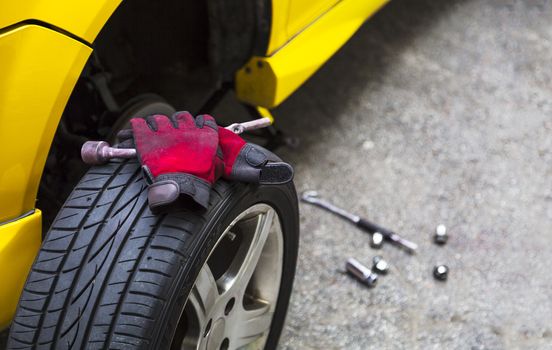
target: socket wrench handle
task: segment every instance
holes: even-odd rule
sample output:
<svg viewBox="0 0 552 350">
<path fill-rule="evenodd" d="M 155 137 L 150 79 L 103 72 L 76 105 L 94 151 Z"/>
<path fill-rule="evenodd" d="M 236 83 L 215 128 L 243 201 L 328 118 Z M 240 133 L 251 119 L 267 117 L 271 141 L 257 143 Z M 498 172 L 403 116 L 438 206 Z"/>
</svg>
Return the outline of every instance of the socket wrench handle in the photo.
<svg viewBox="0 0 552 350">
<path fill-rule="evenodd" d="M 400 246 L 404 249 L 411 253 L 415 253 L 418 247 L 416 243 L 412 242 L 401 237 L 394 232 L 362 218 L 360 218 L 356 223 L 357 226 L 363 230 L 373 234 L 375 232 L 379 232 L 388 240 Z"/>
<path fill-rule="evenodd" d="M 407 240 L 390 230 L 382 227 L 334 205 L 323 199 L 319 195 L 316 191 L 304 191 L 301 197 L 301 200 L 314 205 L 331 212 L 351 222 L 364 231 L 370 233 L 379 232 L 389 241 L 402 248 L 409 253 L 413 254 L 418 247 L 415 243 Z"/>
<path fill-rule="evenodd" d="M 233 123 L 225 128 L 237 134 L 240 134 L 246 131 L 254 130 L 270 126 L 272 123 L 270 119 L 266 117 L 261 118 L 250 121 L 239 123 Z"/>
<path fill-rule="evenodd" d="M 86 141 L 81 148 L 81 157 L 84 163 L 91 165 L 98 165 L 107 163 L 110 159 L 117 158 L 131 159 L 136 157 L 136 150 L 131 148 L 117 148 L 111 147 L 106 141 Z M 242 123 L 235 123 L 228 126 L 225 128 L 237 134 L 240 134 L 246 131 L 258 129 L 266 127 L 272 124 L 271 120 L 265 117 Z"/>
</svg>

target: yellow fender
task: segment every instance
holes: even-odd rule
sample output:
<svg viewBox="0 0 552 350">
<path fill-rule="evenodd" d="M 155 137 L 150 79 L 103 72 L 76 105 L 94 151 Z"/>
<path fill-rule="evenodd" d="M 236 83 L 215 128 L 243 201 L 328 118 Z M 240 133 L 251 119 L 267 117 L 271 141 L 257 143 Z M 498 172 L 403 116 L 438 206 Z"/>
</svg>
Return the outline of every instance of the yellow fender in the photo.
<svg viewBox="0 0 552 350">
<path fill-rule="evenodd" d="M 92 50 L 90 45 L 120 2 L 116 0 L 30 0 L 24 1 L 4 0 L 0 13 L 0 106 L 0 158 L 3 164 L 0 170 L 0 273 L 2 280 L 0 291 L 0 330 L 8 326 L 14 314 L 24 282 L 41 242 L 41 212 L 35 209 L 36 194 L 46 158 L 59 121 L 72 91 Z"/>
<path fill-rule="evenodd" d="M 0 173 L 0 274 L 2 278 L 2 285 L 0 295 L 0 329 L 6 326 L 14 313 L 24 281 L 41 241 L 40 211 L 35 211 L 32 215 L 24 216 L 34 210 L 36 195 L 46 157 L 60 118 L 72 90 L 91 51 L 90 47 L 55 31 L 34 25 L 25 25 L 0 35 L 0 120 L 0 158 L 2 162 Z"/>
<path fill-rule="evenodd" d="M 41 214 L 40 209 L 32 212 L 28 215 L 16 221 L 0 225 L 0 274 L 2 277 L 2 285 L 0 288 L 0 330 L 8 326 L 15 313 L 20 294 L 24 285 L 29 268 L 34 260 L 41 243 Z"/>
<path fill-rule="evenodd" d="M 88 43 L 92 43 L 111 15 L 121 2 L 120 0 L 27 0 L 23 1 L 13 0 L 2 0 L 2 9 L 0 12 L 0 28 L 17 25 L 19 23 L 43 23 L 48 26 L 53 26 L 67 33 L 70 33 Z"/>
</svg>

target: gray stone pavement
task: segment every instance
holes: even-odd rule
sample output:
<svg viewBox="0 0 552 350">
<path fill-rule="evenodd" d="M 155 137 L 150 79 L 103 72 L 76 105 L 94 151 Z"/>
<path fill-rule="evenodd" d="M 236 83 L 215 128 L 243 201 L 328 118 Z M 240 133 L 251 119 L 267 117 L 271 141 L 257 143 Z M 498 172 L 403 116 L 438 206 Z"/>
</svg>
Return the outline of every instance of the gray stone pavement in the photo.
<svg viewBox="0 0 552 350">
<path fill-rule="evenodd" d="M 412 257 L 387 244 L 380 252 L 369 248 L 369 235 L 317 208 L 301 204 L 301 245 L 295 288 L 281 345 L 281 349 L 552 349 L 552 1 L 460 1 L 423 0 L 419 1 L 393 1 L 362 28 L 354 38 L 297 93 L 274 112 L 282 129 L 301 138 L 301 148 L 280 150 L 281 155 L 295 165 L 297 190 L 316 189 L 335 202 L 391 228 L 420 244 L 419 254 Z M 380 253 L 391 263 L 391 272 L 371 291 L 340 272 L 347 257 L 354 257 L 367 264 Z M 431 235 L 439 222 L 448 225 L 451 238 L 445 247 L 431 244 Z M 433 265 L 444 262 L 452 268 L 447 283 L 436 282 L 431 275 Z"/>
</svg>

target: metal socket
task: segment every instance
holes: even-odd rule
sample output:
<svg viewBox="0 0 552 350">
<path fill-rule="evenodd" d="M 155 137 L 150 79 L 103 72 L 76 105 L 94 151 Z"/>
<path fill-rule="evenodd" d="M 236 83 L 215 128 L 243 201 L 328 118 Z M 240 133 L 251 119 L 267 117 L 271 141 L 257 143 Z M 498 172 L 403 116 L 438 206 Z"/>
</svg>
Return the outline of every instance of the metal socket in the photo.
<svg viewBox="0 0 552 350">
<path fill-rule="evenodd" d="M 363 265 L 354 258 L 349 258 L 346 262 L 346 271 L 352 276 L 367 286 L 373 288 L 377 284 L 378 276 L 375 272 L 374 274 L 370 269 Z"/>
<path fill-rule="evenodd" d="M 92 165 L 99 165 L 107 163 L 110 159 L 117 158 L 131 159 L 136 157 L 136 150 L 131 148 L 114 148 L 110 146 L 108 142 L 102 141 L 88 141 L 83 144 L 81 151 L 81 157 L 83 161 L 87 164 Z"/>
<path fill-rule="evenodd" d="M 447 242 L 448 238 L 448 235 L 446 226 L 442 224 L 441 224 L 436 227 L 436 228 L 434 236 L 434 241 L 436 244 L 443 245 Z"/>
<path fill-rule="evenodd" d="M 447 265 L 436 265 L 433 270 L 433 274 L 434 278 L 440 281 L 446 281 L 448 277 L 449 269 Z"/>
<path fill-rule="evenodd" d="M 384 257 L 379 256 L 375 256 L 372 260 L 373 264 L 372 266 L 372 270 L 379 274 L 387 274 L 389 269 L 389 265 L 387 261 L 382 258 Z"/>
<path fill-rule="evenodd" d="M 371 237 L 370 244 L 371 247 L 376 249 L 380 249 L 383 245 L 384 240 L 384 236 L 379 232 L 374 232 Z"/>
</svg>

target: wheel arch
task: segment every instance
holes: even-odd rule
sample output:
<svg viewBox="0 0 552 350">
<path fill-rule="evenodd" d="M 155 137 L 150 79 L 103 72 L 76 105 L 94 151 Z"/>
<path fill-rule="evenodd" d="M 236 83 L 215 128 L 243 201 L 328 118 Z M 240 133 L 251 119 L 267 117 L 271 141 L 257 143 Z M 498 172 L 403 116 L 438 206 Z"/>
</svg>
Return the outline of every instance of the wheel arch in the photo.
<svg viewBox="0 0 552 350">
<path fill-rule="evenodd" d="M 168 0 L 153 2 L 146 0 L 137 0 L 119 3 L 119 0 L 111 0 L 117 3 L 110 15 L 94 35 L 95 40 L 90 44 L 90 58 L 74 69 L 80 77 L 72 82 L 70 94 L 65 97 L 63 114 L 49 117 L 48 124 L 51 130 L 57 130 L 56 134 L 49 137 L 46 150 L 49 161 L 54 151 L 54 145 L 58 144 L 77 149 L 87 135 L 78 132 L 68 133 L 66 128 L 59 127 L 65 120 L 91 117 L 83 106 L 83 97 L 97 100 L 98 96 L 90 96 L 88 91 L 83 92 L 79 85 L 90 85 L 82 79 L 91 73 L 91 66 L 98 65 L 98 59 L 105 59 L 100 64 L 109 74 L 111 92 L 122 101 L 138 93 L 136 89 L 129 89 L 129 85 L 135 83 L 129 78 L 130 74 L 138 75 L 145 72 L 151 76 L 157 74 L 158 79 L 172 79 L 175 86 L 182 83 L 182 76 L 160 76 L 166 72 L 151 72 L 151 66 L 170 66 L 162 57 L 176 55 L 184 62 L 199 59 L 208 63 L 208 70 L 205 75 L 211 89 L 216 89 L 234 79 L 235 72 L 252 56 L 265 51 L 268 44 L 270 27 L 271 0 L 238 0 L 230 2 L 223 0 L 184 1 Z M 48 227 L 49 217 L 53 218 L 59 207 L 47 205 L 43 210 L 44 229 Z M 40 174 L 36 179 L 37 184 L 32 192 L 33 204 L 37 193 L 38 181 L 44 182 L 44 171 L 42 165 Z M 187 103 L 173 103 L 181 108 L 193 110 Z M 140 72 L 129 72 L 128 67 L 140 67 Z M 106 104 L 102 102 L 102 108 L 110 109 Z M 42 209 L 39 195 L 38 207 Z M 186 38 L 186 30 L 192 33 Z M 89 100 L 84 105 L 89 106 Z M 179 65 L 176 70 L 183 68 Z M 80 178 L 80 173 L 75 182 Z"/>
</svg>

